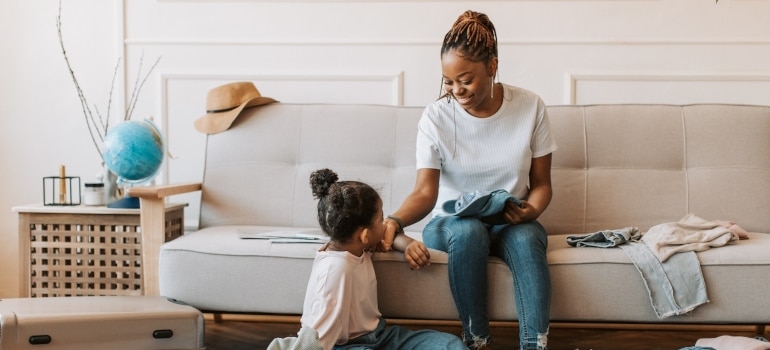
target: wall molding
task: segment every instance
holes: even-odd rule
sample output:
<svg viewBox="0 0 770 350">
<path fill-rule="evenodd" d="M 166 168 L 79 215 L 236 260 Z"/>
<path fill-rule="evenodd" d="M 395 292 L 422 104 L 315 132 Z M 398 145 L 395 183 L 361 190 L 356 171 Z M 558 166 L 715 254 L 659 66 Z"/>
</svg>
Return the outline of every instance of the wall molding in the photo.
<svg viewBox="0 0 770 350">
<path fill-rule="evenodd" d="M 352 40 L 348 38 L 314 38 L 274 39 L 212 38 L 204 39 L 180 37 L 152 38 L 124 38 L 124 45 L 153 46 L 173 45 L 196 46 L 339 46 L 438 46 L 442 43 L 434 38 L 398 38 L 394 39 L 378 38 L 363 40 Z M 770 39 L 724 38 L 720 39 L 702 38 L 638 38 L 592 37 L 571 39 L 559 38 L 529 38 L 502 40 L 498 41 L 499 46 L 648 46 L 684 45 L 691 46 L 695 45 L 722 46 L 770 46 Z"/>
<path fill-rule="evenodd" d="M 391 104 L 400 106 L 403 105 L 404 95 L 404 72 L 402 71 L 392 74 L 270 74 L 225 72 L 217 73 L 168 72 L 168 71 L 158 73 L 158 81 L 159 93 L 158 100 L 165 103 L 165 94 L 169 80 L 210 80 L 255 81 L 308 82 L 331 81 L 329 82 L 351 81 L 387 82 L 391 84 L 392 92 Z M 160 111 L 165 115 L 165 104 Z"/>
<path fill-rule="evenodd" d="M 157 117 L 155 121 L 161 128 L 167 147 L 170 140 L 169 129 L 169 111 L 168 91 L 170 82 L 183 80 L 194 81 L 268 81 L 291 82 L 339 82 L 343 81 L 380 82 L 390 84 L 391 90 L 391 104 L 400 106 L 404 105 L 404 71 L 391 74 L 271 74 L 224 72 L 200 73 L 159 71 L 156 78 L 157 90 L 156 101 L 158 101 L 156 113 Z M 169 183 L 170 172 L 168 160 L 163 164 L 160 178 L 163 183 Z"/>
<path fill-rule="evenodd" d="M 271 0 L 156 0 L 156 2 L 179 2 L 202 3 L 228 3 L 263 2 L 279 2 L 284 3 L 299 2 L 303 3 L 314 2 L 320 3 L 329 2 L 369 3 L 370 2 L 380 3 L 395 2 L 401 2 L 404 0 L 285 0 L 281 1 Z M 412 2 L 462 2 L 466 0 L 412 0 Z M 596 0 L 539 0 L 542 1 L 559 1 L 582 2 L 592 2 Z M 519 2 L 530 1 L 532 0 L 487 0 L 494 2 Z M 615 1 L 660 1 L 658 0 L 612 0 Z"/>
<path fill-rule="evenodd" d="M 698 73 L 651 72 L 591 72 L 575 73 L 567 72 L 564 79 L 565 85 L 565 104 L 575 104 L 577 99 L 577 86 L 580 81 L 591 81 L 595 82 L 606 81 L 621 81 L 686 82 L 751 82 L 755 81 L 770 82 L 770 72 L 766 71 L 760 72 L 726 72 L 712 73 L 708 72 Z"/>
<path fill-rule="evenodd" d="M 129 100 L 128 91 L 131 91 L 127 85 L 128 67 L 126 64 L 126 34 L 125 27 L 126 20 L 125 0 L 115 0 L 115 14 L 114 12 L 116 38 L 115 42 L 115 55 L 120 58 L 118 70 L 121 73 L 116 76 L 116 85 L 123 90 L 118 92 L 118 96 L 122 96 L 122 98 L 115 99 L 116 107 L 115 105 L 117 111 L 125 111 Z"/>
</svg>

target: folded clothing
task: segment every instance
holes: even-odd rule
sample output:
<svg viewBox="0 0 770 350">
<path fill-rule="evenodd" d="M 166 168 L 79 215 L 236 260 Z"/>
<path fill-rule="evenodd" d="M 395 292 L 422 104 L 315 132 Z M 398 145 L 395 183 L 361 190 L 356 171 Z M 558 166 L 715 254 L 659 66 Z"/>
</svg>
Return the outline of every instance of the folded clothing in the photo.
<svg viewBox="0 0 770 350">
<path fill-rule="evenodd" d="M 522 206 L 522 202 L 507 191 L 502 189 L 491 191 L 476 191 L 463 193 L 457 200 L 451 200 L 445 201 L 442 205 L 443 210 L 450 215 L 465 217 L 475 217 L 491 224 L 502 224 L 506 223 L 501 214 L 507 202 L 512 202 L 518 206 Z"/>
<path fill-rule="evenodd" d="M 583 235 L 571 235 L 566 237 L 567 242 L 570 246 L 579 247 L 592 247 L 607 248 L 614 247 L 631 242 L 635 242 L 640 240 L 642 235 L 637 227 L 626 227 L 621 229 L 605 230 Z"/>
<path fill-rule="evenodd" d="M 696 342 L 696 346 L 705 347 L 711 347 L 718 350 L 726 349 L 755 350 L 770 350 L 770 342 L 769 342 L 755 338 L 744 337 L 740 336 L 732 336 L 725 335 L 714 338 L 701 338 Z"/>
<path fill-rule="evenodd" d="M 642 241 L 647 244 L 656 255 L 662 263 L 675 253 L 689 251 L 703 251 L 713 247 L 718 247 L 736 243 L 739 239 L 739 235 L 735 232 L 720 223 L 712 221 L 707 221 L 692 214 L 689 214 L 677 222 L 673 222 L 661 224 L 652 227 L 642 236 Z"/>
</svg>

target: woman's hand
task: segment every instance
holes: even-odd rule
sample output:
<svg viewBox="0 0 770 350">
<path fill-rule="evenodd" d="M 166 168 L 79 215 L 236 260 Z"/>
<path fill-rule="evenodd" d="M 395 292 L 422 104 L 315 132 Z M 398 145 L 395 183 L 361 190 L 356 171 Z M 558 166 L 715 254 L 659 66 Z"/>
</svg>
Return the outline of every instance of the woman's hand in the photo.
<svg viewBox="0 0 770 350">
<path fill-rule="evenodd" d="M 428 250 L 422 241 L 415 240 L 409 243 L 404 251 L 404 255 L 405 259 L 410 266 L 411 270 L 416 270 L 423 266 L 426 266 L 430 265 L 430 255 Z"/>
<path fill-rule="evenodd" d="M 385 230 L 383 238 L 380 243 L 376 247 L 376 251 L 381 252 L 386 252 L 392 250 L 396 234 L 399 229 L 398 224 L 394 220 L 386 218 L 384 224 L 386 229 Z"/>
<path fill-rule="evenodd" d="M 507 201 L 505 206 L 503 215 L 507 222 L 511 224 L 517 224 L 529 222 L 535 220 L 539 215 L 537 209 L 532 206 L 528 201 L 522 200 L 521 202 L 521 206 L 516 205 L 513 201 Z"/>
<path fill-rule="evenodd" d="M 536 220 L 548 206 L 552 197 L 551 172 L 551 167 L 552 153 L 548 155 L 532 159 L 532 163 L 529 175 L 530 183 L 530 189 L 526 200 L 521 201 L 522 205 L 518 206 L 509 200 L 504 209 L 504 217 L 510 224 L 519 224 Z"/>
</svg>

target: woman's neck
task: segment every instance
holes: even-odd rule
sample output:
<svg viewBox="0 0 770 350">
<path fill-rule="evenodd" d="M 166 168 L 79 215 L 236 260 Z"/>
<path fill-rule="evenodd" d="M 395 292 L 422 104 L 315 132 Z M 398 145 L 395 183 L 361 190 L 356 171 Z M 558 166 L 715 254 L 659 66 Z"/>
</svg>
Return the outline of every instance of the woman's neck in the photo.
<svg viewBox="0 0 770 350">
<path fill-rule="evenodd" d="M 489 98 L 487 102 L 481 104 L 475 109 L 466 109 L 466 113 L 467 112 L 475 117 L 480 118 L 486 118 L 490 117 L 499 111 L 502 106 L 503 100 L 504 89 L 500 83 L 495 83 L 492 89 L 492 93 Z"/>
</svg>

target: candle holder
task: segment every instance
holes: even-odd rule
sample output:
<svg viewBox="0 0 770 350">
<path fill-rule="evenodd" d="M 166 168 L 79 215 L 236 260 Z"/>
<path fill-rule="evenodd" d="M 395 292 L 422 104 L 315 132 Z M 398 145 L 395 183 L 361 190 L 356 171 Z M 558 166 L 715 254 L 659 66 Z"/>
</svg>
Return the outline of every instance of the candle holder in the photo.
<svg viewBox="0 0 770 350">
<path fill-rule="evenodd" d="M 81 204 L 80 177 L 76 176 L 49 176 L 43 178 L 43 190 L 44 200 L 43 202 L 45 206 L 76 206 Z"/>
</svg>

